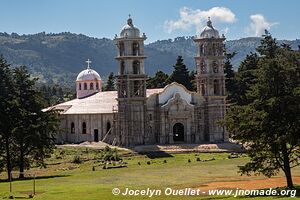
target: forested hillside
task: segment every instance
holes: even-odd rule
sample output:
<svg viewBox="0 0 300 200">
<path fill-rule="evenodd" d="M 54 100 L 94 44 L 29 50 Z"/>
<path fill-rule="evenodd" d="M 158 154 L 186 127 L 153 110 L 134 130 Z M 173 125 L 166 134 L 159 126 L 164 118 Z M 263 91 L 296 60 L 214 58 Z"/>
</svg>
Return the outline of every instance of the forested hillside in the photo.
<svg viewBox="0 0 300 200">
<path fill-rule="evenodd" d="M 111 39 L 103 38 L 102 39 L 89 37 L 81 34 L 73 34 L 68 32 L 55 34 L 47 34 L 43 32 L 38 34 L 28 35 L 19 35 L 15 33 L 10 34 L 4 33 L 0 33 L 0 52 L 13 66 L 26 65 L 34 76 L 39 77 L 41 82 L 51 84 L 56 83 L 68 86 L 72 86 L 77 75 L 81 70 L 85 68 L 85 62 L 88 58 L 92 60 L 92 67 L 99 72 L 104 80 L 110 72 L 117 72 L 117 64 L 114 58 L 116 54 L 116 49 L 114 43 Z M 146 45 L 145 50 L 147 58 L 145 62 L 147 73 L 151 76 L 159 69 L 169 74 L 173 69 L 172 67 L 175 63 L 178 55 L 182 55 L 184 62 L 190 70 L 194 70 L 194 64 L 195 48 L 192 37 L 179 37 L 172 40 L 162 40 Z M 231 52 L 234 51 L 238 53 L 233 59 L 233 63 L 236 69 L 239 64 L 250 51 L 254 51 L 260 42 L 260 38 L 242 38 L 244 39 L 227 41 L 226 46 L 227 50 Z M 294 40 L 292 41 L 283 41 L 290 45 L 295 49 L 300 45 L 300 40 Z"/>
</svg>

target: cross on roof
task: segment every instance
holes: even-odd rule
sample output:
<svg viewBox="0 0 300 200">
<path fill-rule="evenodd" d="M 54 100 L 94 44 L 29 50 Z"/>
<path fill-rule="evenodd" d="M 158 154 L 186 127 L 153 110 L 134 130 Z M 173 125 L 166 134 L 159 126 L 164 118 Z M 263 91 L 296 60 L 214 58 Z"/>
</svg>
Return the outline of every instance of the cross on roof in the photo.
<svg viewBox="0 0 300 200">
<path fill-rule="evenodd" d="M 84 61 L 88 64 L 87 68 L 89 69 L 90 67 L 90 63 L 92 63 L 92 60 L 91 62 L 89 58 L 87 61 Z"/>
</svg>

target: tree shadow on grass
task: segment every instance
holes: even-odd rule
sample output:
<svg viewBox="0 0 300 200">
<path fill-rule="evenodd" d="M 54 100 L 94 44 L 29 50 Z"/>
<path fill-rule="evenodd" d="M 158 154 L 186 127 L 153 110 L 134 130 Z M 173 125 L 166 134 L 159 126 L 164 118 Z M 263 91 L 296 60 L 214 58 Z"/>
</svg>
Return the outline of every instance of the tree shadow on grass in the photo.
<svg viewBox="0 0 300 200">
<path fill-rule="evenodd" d="M 159 158 L 163 158 L 172 157 L 174 156 L 170 154 L 163 151 L 158 151 L 154 152 L 146 152 L 140 153 L 138 154 L 145 155 L 149 158 L 152 159 Z"/>
<path fill-rule="evenodd" d="M 63 177 L 67 177 L 71 175 L 53 175 L 51 176 L 37 176 L 36 178 L 35 176 L 35 180 L 44 179 L 56 178 Z M 14 177 L 13 182 L 18 181 L 19 181 L 33 180 L 34 178 L 34 177 L 27 177 L 23 178 L 19 179 L 21 178 L 15 178 Z M 0 182 L 9 182 L 9 180 L 5 179 L 0 179 Z"/>
</svg>

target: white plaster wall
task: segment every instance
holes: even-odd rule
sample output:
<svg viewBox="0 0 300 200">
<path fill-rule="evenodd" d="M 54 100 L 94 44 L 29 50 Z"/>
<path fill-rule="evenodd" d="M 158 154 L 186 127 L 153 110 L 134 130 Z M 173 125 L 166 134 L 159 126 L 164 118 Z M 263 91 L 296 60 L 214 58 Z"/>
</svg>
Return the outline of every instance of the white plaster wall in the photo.
<svg viewBox="0 0 300 200">
<path fill-rule="evenodd" d="M 62 129 L 61 134 L 64 136 L 60 138 L 58 142 L 64 141 L 66 143 L 79 143 L 85 141 L 94 141 L 94 129 L 98 129 L 98 137 L 99 141 L 103 138 L 106 133 L 106 128 L 107 122 L 110 122 L 112 127 L 113 125 L 113 115 L 114 114 L 111 113 L 107 114 L 76 114 L 62 115 L 65 119 L 65 121 L 61 121 L 61 125 Z M 86 134 L 82 134 L 82 123 L 85 122 L 86 124 Z M 71 133 L 71 123 L 74 122 L 75 126 L 75 133 Z"/>
</svg>

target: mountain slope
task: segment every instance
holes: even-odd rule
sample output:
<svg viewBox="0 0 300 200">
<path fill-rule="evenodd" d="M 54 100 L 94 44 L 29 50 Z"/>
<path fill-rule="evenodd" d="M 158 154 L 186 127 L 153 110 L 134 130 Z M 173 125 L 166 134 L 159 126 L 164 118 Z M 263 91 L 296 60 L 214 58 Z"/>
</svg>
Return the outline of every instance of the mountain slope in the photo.
<svg viewBox="0 0 300 200">
<path fill-rule="evenodd" d="M 78 73 L 85 68 L 86 64 L 84 61 L 88 59 L 92 59 L 92 67 L 105 79 L 108 74 L 112 71 L 116 73 L 118 69 L 118 65 L 114 58 L 117 54 L 114 42 L 110 39 L 103 38 L 101 39 L 89 37 L 81 34 L 73 34 L 68 32 L 55 34 L 45 34 L 45 32 L 31 35 L 24 35 L 0 33 L 0 52 L 13 66 L 26 65 L 34 76 L 39 77 L 41 82 L 50 83 L 48 84 L 56 83 L 66 85 L 73 86 Z M 145 46 L 145 50 L 147 58 L 145 62 L 147 72 L 151 77 L 157 70 L 161 70 L 170 73 L 178 55 L 182 55 L 186 64 L 190 70 L 194 70 L 195 66 L 194 62 L 195 46 L 192 37 L 179 37 L 172 40 L 163 40 L 152 43 Z M 237 68 L 239 64 L 250 51 L 254 51 L 260 42 L 260 38 L 245 38 L 238 40 L 226 41 L 226 47 L 230 52 L 234 51 L 238 53 L 233 59 L 233 63 Z M 300 40 L 295 40 L 291 41 L 283 41 L 291 45 L 295 50 L 300 44 Z"/>
</svg>

